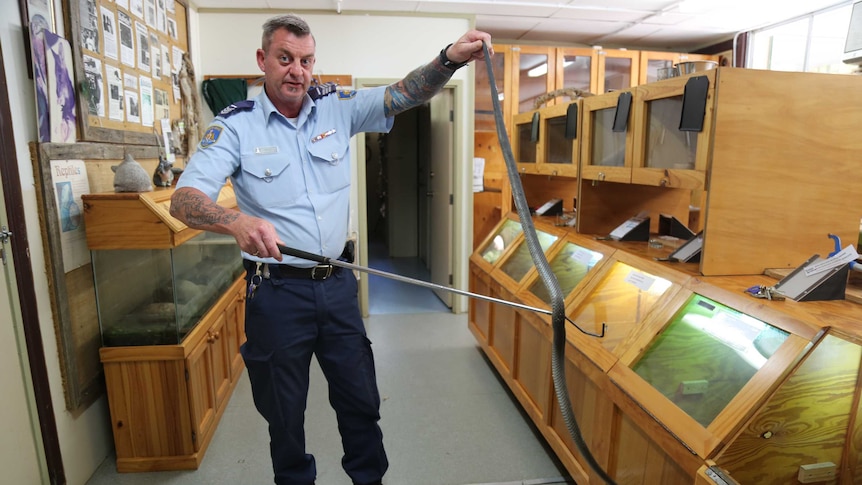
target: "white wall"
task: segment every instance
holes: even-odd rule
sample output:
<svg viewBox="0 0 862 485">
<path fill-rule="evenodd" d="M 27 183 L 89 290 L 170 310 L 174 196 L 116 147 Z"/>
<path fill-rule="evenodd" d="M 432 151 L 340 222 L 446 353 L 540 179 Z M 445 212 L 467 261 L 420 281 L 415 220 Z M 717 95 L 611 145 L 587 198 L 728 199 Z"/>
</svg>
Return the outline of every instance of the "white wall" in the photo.
<svg viewBox="0 0 862 485">
<path fill-rule="evenodd" d="M 298 13 L 309 23 L 317 44 L 315 72 L 322 74 L 351 74 L 354 80 L 385 79 L 395 82 L 414 69 L 430 61 L 448 44 L 454 42 L 475 24 L 471 19 L 451 17 L 377 16 L 358 14 Z M 198 11 L 200 51 L 191 48 L 199 83 L 205 75 L 245 74 L 262 75 L 256 63 L 256 50 L 260 48 L 262 25 L 270 17 L 284 11 L 263 11 L 248 13 L 235 13 Z M 474 68 L 484 69 L 484 63 L 473 63 L 470 67 L 457 70 L 452 81 L 461 81 L 464 93 L 461 103 L 455 106 L 455 119 L 459 121 L 461 130 L 454 138 L 463 142 L 456 152 L 454 172 L 456 208 L 455 221 L 462 237 L 454 241 L 453 254 L 465 255 L 462 262 L 455 261 L 454 286 L 467 289 L 468 273 L 467 258 L 472 249 L 472 162 L 473 154 Z M 351 198 L 351 232 L 356 232 L 358 199 L 354 183 Z M 357 178 L 356 161 L 357 153 L 355 139 L 351 144 L 354 182 Z M 466 311 L 466 301 L 459 297 L 454 311 Z M 213 116 L 205 106 L 203 120 L 208 123 Z"/>
<path fill-rule="evenodd" d="M 68 485 L 79 485 L 84 483 L 113 448 L 106 399 L 102 398 L 77 417 L 66 411 L 63 390 L 58 350 L 49 298 L 49 293 L 36 198 L 35 181 L 30 157 L 28 144 L 37 138 L 33 81 L 27 75 L 24 37 L 17 1 L 0 1 L 0 35 L 9 94 L 9 105 L 13 120 L 13 131 L 24 206 L 35 289 L 38 299 L 38 311 L 52 398 L 67 481 Z M 18 465 L 14 455 L 0 455 L 0 469 L 15 469 Z M 60 9 L 55 6 L 59 32 L 63 31 Z M 0 352 L 18 352 L 14 348 L 8 349 L 9 341 L 3 341 Z"/>
</svg>

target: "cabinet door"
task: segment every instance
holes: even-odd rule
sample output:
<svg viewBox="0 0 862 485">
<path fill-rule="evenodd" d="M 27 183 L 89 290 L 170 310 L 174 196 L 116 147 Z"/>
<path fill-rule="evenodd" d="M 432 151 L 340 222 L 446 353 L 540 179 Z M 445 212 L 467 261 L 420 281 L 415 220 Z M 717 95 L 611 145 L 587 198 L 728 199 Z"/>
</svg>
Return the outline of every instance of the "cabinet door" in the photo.
<svg viewBox="0 0 862 485">
<path fill-rule="evenodd" d="M 210 345 L 210 358 L 212 361 L 212 380 L 214 391 L 216 409 L 219 409 L 223 404 L 230 390 L 231 374 L 230 375 L 231 359 L 229 353 L 229 341 L 226 322 L 227 311 L 219 315 L 208 334 L 208 338 Z"/>
<path fill-rule="evenodd" d="M 535 109 L 534 103 L 536 98 L 555 89 L 555 75 L 556 71 L 553 67 L 555 64 L 554 49 L 550 47 L 532 46 L 513 47 L 514 79 L 514 90 L 517 106 L 513 108 L 514 114 L 527 112 Z M 549 104 L 554 103 L 553 99 Z"/>
<path fill-rule="evenodd" d="M 633 124 L 632 183 L 691 189 L 704 189 L 710 146 L 710 135 L 712 125 L 716 70 L 712 70 L 636 87 L 633 105 Z M 696 120 L 703 122 L 700 131 L 684 131 L 680 129 L 685 103 L 695 104 L 696 101 L 703 104 L 702 118 Z M 706 79 L 708 87 L 700 100 L 692 92 L 685 96 L 687 83 L 695 76 Z"/>
<path fill-rule="evenodd" d="M 588 97 L 583 100 L 581 147 L 581 162 L 580 177 L 584 179 L 625 183 L 631 182 L 631 124 L 629 120 L 632 112 L 618 105 L 621 91 Z M 618 115 L 625 118 L 626 132 L 612 131 Z"/>
<path fill-rule="evenodd" d="M 213 375 L 212 360 L 210 356 L 210 342 L 205 338 L 198 343 L 190 353 L 186 359 L 187 382 L 192 423 L 195 450 L 199 450 L 205 435 L 210 432 L 215 423 L 216 413 L 216 398 L 213 383 Z"/>
<path fill-rule="evenodd" d="M 534 132 L 541 129 L 540 117 L 537 110 L 527 112 L 513 115 L 513 136 L 511 142 L 513 154 L 520 173 L 538 173 L 539 153 L 539 142 L 540 134 Z"/>
<path fill-rule="evenodd" d="M 580 157 L 579 144 L 582 104 L 581 99 L 565 103 L 560 103 L 540 110 L 539 157 L 539 172 L 543 174 L 577 177 L 577 170 Z M 567 137 L 567 131 L 571 127 L 574 131 L 574 138 Z M 569 110 L 573 104 L 574 108 Z"/>
<path fill-rule="evenodd" d="M 230 362 L 230 378 L 232 382 L 236 381 L 243 371 L 244 365 L 240 350 L 241 345 L 245 342 L 244 323 L 245 300 L 243 294 L 244 287 L 241 287 L 239 291 L 236 295 L 236 300 L 228 306 L 226 310 L 227 348 L 227 355 Z"/>
<path fill-rule="evenodd" d="M 575 89 L 595 94 L 598 80 L 598 50 L 589 48 L 558 48 L 556 52 L 556 84 L 558 89 Z M 558 103 L 563 103 L 573 101 L 568 97 L 560 97 Z"/>
<path fill-rule="evenodd" d="M 503 114 L 503 119 L 509 128 L 511 128 L 512 104 L 513 97 L 512 78 L 512 47 L 505 45 L 494 45 L 494 55 L 491 60 L 493 75 L 498 98 Z M 491 85 L 486 66 L 484 60 L 476 65 L 475 71 L 475 105 L 474 124 L 476 132 L 496 132 L 496 123 L 494 113 Z"/>
<path fill-rule="evenodd" d="M 639 64 L 640 57 L 638 51 L 619 50 L 607 49 L 598 49 L 598 78 L 597 93 L 603 93 L 614 91 L 627 89 L 636 86 L 638 82 Z"/>
</svg>

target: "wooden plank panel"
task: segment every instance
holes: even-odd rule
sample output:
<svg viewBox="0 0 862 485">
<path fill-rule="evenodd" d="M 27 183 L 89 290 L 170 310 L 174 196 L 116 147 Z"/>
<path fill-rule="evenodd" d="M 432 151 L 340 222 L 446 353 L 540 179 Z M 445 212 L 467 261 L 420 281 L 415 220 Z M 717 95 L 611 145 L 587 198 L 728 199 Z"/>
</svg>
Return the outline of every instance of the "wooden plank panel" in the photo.
<svg viewBox="0 0 862 485">
<path fill-rule="evenodd" d="M 709 181 L 702 268 L 704 275 L 759 274 L 767 268 L 795 268 L 814 254 L 823 254 L 824 236 L 833 232 L 846 241 L 856 241 L 862 212 L 862 194 L 856 182 L 862 139 L 858 134 L 862 121 L 862 77 L 841 75 L 718 68 L 712 165 Z"/>
<path fill-rule="evenodd" d="M 535 315 L 521 312 L 519 331 L 517 358 L 517 372 L 514 377 L 523 387 L 525 392 L 532 401 L 541 423 L 547 414 L 548 402 L 551 380 L 551 342 L 540 329 L 549 327 L 542 319 Z"/>
</svg>

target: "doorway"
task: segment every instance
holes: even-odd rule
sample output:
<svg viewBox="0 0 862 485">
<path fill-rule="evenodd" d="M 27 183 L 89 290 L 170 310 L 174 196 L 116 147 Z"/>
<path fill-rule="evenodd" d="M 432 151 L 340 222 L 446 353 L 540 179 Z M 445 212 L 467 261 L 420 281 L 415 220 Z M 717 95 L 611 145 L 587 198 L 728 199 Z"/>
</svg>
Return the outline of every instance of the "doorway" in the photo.
<svg viewBox="0 0 862 485">
<path fill-rule="evenodd" d="M 365 193 L 366 223 L 368 266 L 401 275 L 450 287 L 452 283 L 453 186 L 452 182 L 454 126 L 452 114 L 453 96 L 452 89 L 445 89 L 428 103 L 397 116 L 389 134 L 365 133 Z M 366 279 L 368 287 L 367 314 L 399 313 L 450 312 L 452 305 L 451 293 L 395 281 L 370 274 Z"/>
</svg>

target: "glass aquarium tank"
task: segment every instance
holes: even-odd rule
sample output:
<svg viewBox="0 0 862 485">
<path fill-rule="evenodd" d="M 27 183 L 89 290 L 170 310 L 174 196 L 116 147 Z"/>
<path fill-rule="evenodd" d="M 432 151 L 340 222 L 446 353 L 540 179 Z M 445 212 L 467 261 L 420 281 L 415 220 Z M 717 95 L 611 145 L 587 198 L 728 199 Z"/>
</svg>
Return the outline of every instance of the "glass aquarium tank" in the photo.
<svg viewBox="0 0 862 485">
<path fill-rule="evenodd" d="M 587 274 L 603 257 L 602 253 L 587 249 L 568 241 L 557 255 L 550 262 L 551 270 L 557 278 L 564 296 L 569 294 Z M 541 278 L 537 278 L 535 282 L 529 287 L 529 291 L 546 303 L 550 305 L 551 297 Z"/>
<path fill-rule="evenodd" d="M 512 243 L 523 231 L 521 223 L 507 218 L 504 223 L 499 228 L 495 235 L 481 252 L 482 258 L 490 264 L 496 264 L 502 254 L 509 248 Z"/>
<path fill-rule="evenodd" d="M 674 315 L 666 328 L 653 342 L 632 368 L 638 375 L 703 426 L 707 427 L 786 340 L 789 333 L 710 299 L 694 294 Z"/>
<path fill-rule="evenodd" d="M 233 237 L 209 232 L 202 232 L 184 243 L 171 249 L 116 249 L 91 251 L 98 315 L 103 347 L 179 344 L 208 311 L 244 272 L 239 248 Z"/>
</svg>

